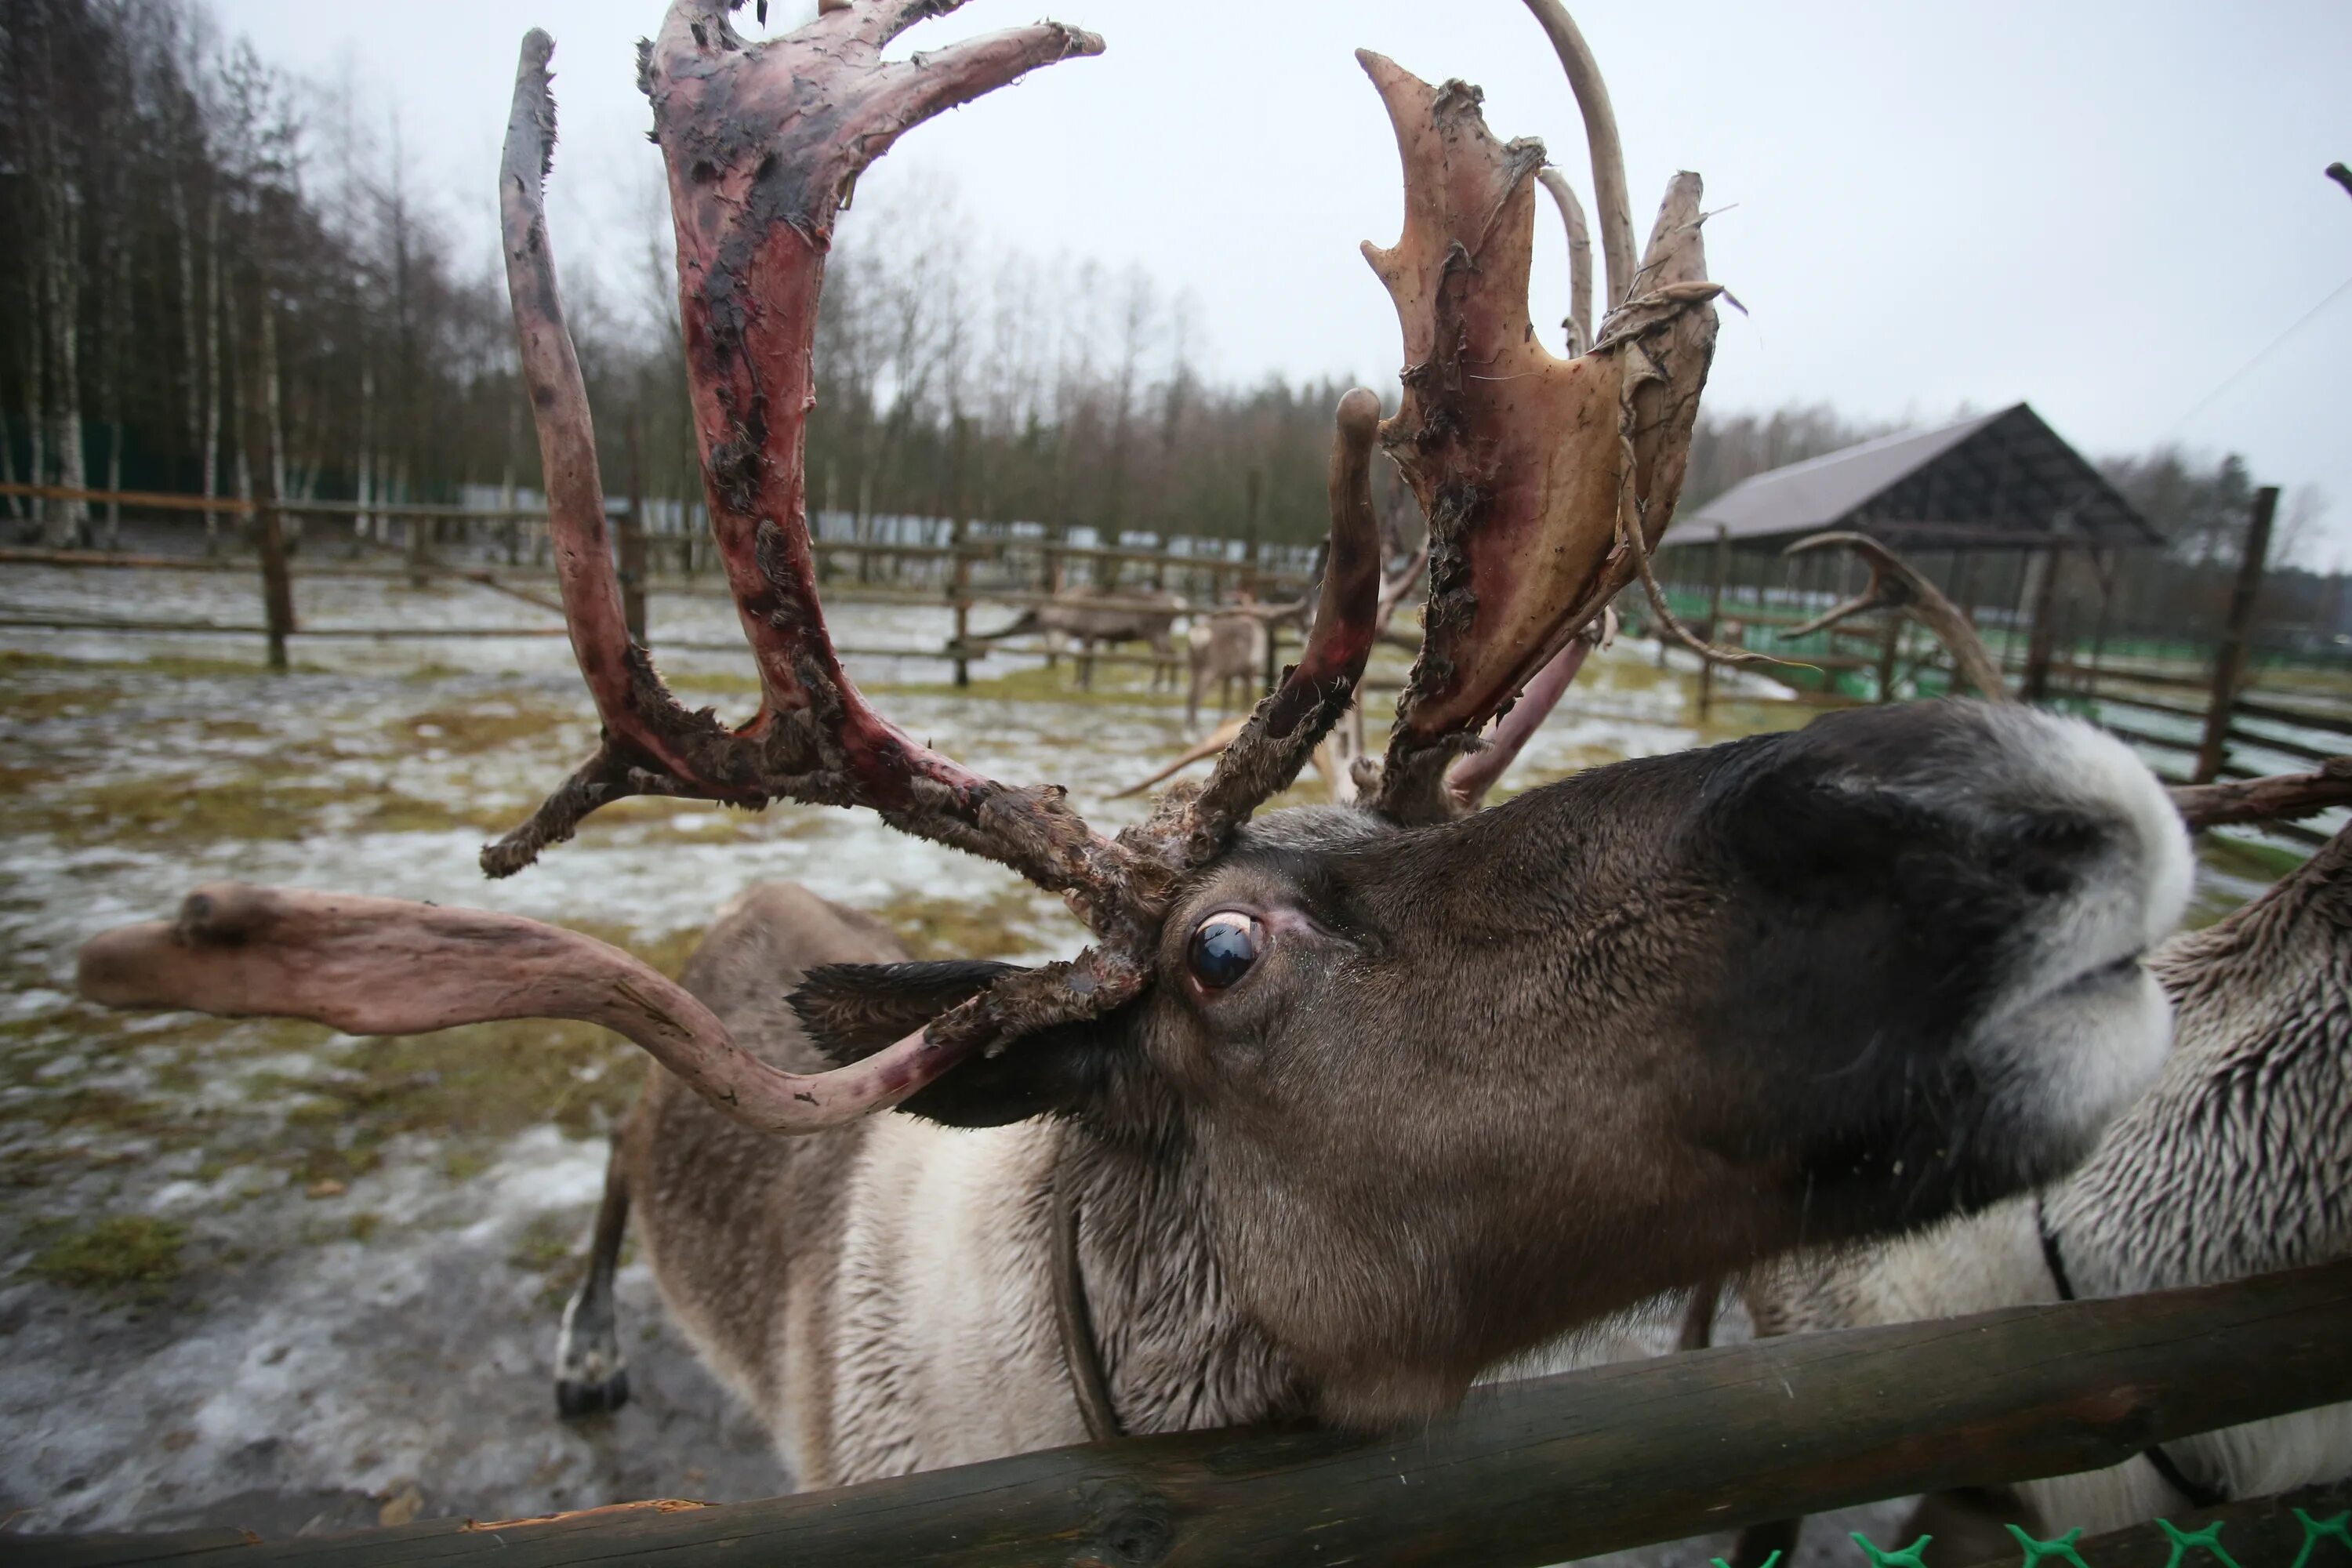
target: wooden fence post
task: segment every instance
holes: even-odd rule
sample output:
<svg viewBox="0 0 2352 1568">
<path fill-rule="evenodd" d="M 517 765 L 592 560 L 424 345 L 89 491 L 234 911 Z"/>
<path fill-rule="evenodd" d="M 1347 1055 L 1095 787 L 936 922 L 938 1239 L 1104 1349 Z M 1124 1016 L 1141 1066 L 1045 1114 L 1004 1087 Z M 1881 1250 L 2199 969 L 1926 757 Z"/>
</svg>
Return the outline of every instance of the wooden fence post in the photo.
<svg viewBox="0 0 2352 1568">
<path fill-rule="evenodd" d="M 2200 784 L 2214 781 L 2225 763 L 2231 714 L 2248 658 L 2250 633 L 2263 578 L 2279 489 L 2273 485 L 2257 489 L 2222 639 L 2216 653 L 2204 733 L 2191 782 Z"/>
<path fill-rule="evenodd" d="M 2028 565 L 2032 607 L 2026 658 L 2020 696 L 2026 702 L 2039 702 L 2047 699 L 2050 669 L 2053 656 L 2055 629 L 2052 620 L 2057 582 L 2067 558 L 2054 546 L 2032 557 Z"/>
<path fill-rule="evenodd" d="M 625 424 L 628 471 L 628 501 L 618 531 L 618 573 L 625 626 L 631 638 L 641 646 L 648 646 L 646 604 L 646 542 L 644 522 L 639 410 L 633 403 Z"/>
<path fill-rule="evenodd" d="M 955 417 L 950 478 L 951 494 L 950 562 L 949 593 L 953 607 L 953 686 L 959 689 L 970 687 L 970 669 L 966 651 L 969 631 L 970 592 L 970 562 L 965 551 L 967 537 L 964 472 L 968 453 L 968 420 L 961 414 Z"/>
<path fill-rule="evenodd" d="M 1708 614 L 1705 637 L 1710 642 L 1718 641 L 1720 635 L 1722 600 L 1727 574 L 1729 555 L 1727 527 L 1718 524 L 1711 566 Z M 1698 679 L 1697 714 L 1703 723 L 1711 709 L 1714 661 L 1702 658 Z M 1660 661 L 1663 666 L 1667 630 L 1662 626 L 1656 628 L 1660 648 Z"/>
<path fill-rule="evenodd" d="M 430 582 L 432 556 L 426 519 L 414 515 L 404 518 L 404 552 L 407 564 L 409 587 L 421 590 Z"/>
<path fill-rule="evenodd" d="M 1262 469 L 1255 467 L 1247 470 L 1245 491 L 1244 564 L 1242 585 L 1247 595 L 1255 598 L 1259 587 L 1260 538 L 1260 510 L 1264 474 Z"/>
<path fill-rule="evenodd" d="M 276 380 L 277 336 L 274 310 L 266 282 L 257 286 L 254 295 L 258 323 L 256 352 L 245 389 L 238 401 L 242 417 L 241 439 L 250 458 L 247 465 L 252 476 L 253 513 L 261 578 L 268 668 L 282 672 L 289 668 L 287 639 L 296 627 L 277 484 L 278 465 L 263 384 Z"/>
</svg>

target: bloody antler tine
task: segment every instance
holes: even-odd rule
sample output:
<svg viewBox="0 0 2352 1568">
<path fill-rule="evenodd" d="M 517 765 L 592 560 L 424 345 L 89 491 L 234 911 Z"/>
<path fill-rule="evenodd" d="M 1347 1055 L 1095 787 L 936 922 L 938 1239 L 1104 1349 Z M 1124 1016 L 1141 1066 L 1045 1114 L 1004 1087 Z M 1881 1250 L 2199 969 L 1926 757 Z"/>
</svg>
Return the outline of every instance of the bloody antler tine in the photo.
<svg viewBox="0 0 2352 1568">
<path fill-rule="evenodd" d="M 900 1102 L 986 1043 L 986 1031 L 949 1026 L 955 1015 L 849 1067 L 814 1076 L 785 1073 L 740 1048 L 720 1020 L 690 993 L 626 952 L 579 933 L 513 915 L 391 900 L 229 883 L 199 888 L 186 899 L 176 921 L 123 926 L 89 940 L 79 954 L 79 987 L 85 997 L 113 1007 L 194 1009 L 222 1015 L 305 1017 L 355 1035 L 417 1034 L 466 1023 L 520 1017 L 572 1018 L 614 1030 L 644 1048 L 723 1113 L 755 1130 L 795 1133 L 819 1131 Z"/>
<path fill-rule="evenodd" d="M 1099 1015 L 1139 994 L 1155 904 L 1169 870 L 1092 833 L 1054 788 L 1013 788 L 982 778 L 906 737 L 867 705 L 843 672 L 816 600 L 803 491 L 815 307 L 832 223 L 850 180 L 910 125 L 1044 63 L 1101 47 L 1092 37 L 1048 23 L 886 63 L 874 39 L 943 5 L 825 5 L 801 32 L 751 51 L 732 34 L 722 0 L 677 0 L 643 68 L 671 174 L 690 386 L 715 534 L 761 679 L 760 713 L 739 731 L 679 707 L 625 631 L 604 528 L 592 421 L 558 292 L 541 195 L 554 130 L 545 34 L 526 37 L 518 72 L 501 190 L 509 283 L 546 473 L 568 626 L 605 732 L 599 751 L 520 827 L 482 853 L 492 876 L 515 871 L 607 801 L 634 792 L 761 805 L 777 798 L 875 808 L 894 826 L 998 860 L 1078 905 L 1108 940 L 1073 960 L 1004 975 L 929 1026 L 842 1071 L 807 1078 L 776 1071 L 741 1051 L 699 1002 L 625 953 L 532 921 L 387 900 L 232 887 L 203 890 L 174 925 L 140 925 L 104 934 L 84 948 L 83 990 L 108 1004 L 310 1016 L 353 1030 L 403 1032 L 516 1016 L 574 1017 L 610 1026 L 643 1046 L 726 1114 L 765 1131 L 810 1131 L 898 1102 L 973 1052 L 1052 1024 Z"/>
<path fill-rule="evenodd" d="M 1618 129 L 1605 82 L 1582 35 L 1559 0 L 1527 0 L 1528 6 L 1552 43 L 1563 67 L 1584 122 L 1591 164 L 1607 277 L 1607 310 L 1613 312 L 1632 292 L 1634 279 L 1630 198 Z M 1589 321 L 1583 341 L 1590 345 Z"/>
<path fill-rule="evenodd" d="M 1127 854 L 1087 828 L 1054 789 L 1016 789 L 983 779 L 900 733 L 866 702 L 842 669 L 818 604 L 804 505 L 804 442 L 817 299 L 832 222 L 851 180 L 909 126 L 1045 63 L 1101 48 L 1093 37 L 1051 23 L 989 36 L 898 62 L 881 60 L 878 43 L 935 6 L 897 3 L 828 8 L 800 32 L 750 51 L 732 32 L 723 0 L 677 0 L 644 63 L 670 174 L 691 393 L 715 539 L 761 675 L 760 713 L 738 731 L 678 706 L 624 631 L 604 537 L 588 409 L 557 295 L 540 189 L 552 130 L 545 34 L 525 39 L 503 182 L 510 288 L 546 462 L 572 634 L 606 732 L 601 751 L 521 826 L 483 853 L 493 876 L 517 870 L 603 803 L 645 792 L 758 805 L 777 798 L 876 808 L 897 826 L 1002 861 L 1050 889 L 1077 892 L 1102 922 L 1128 920 Z"/>
<path fill-rule="evenodd" d="M 1584 353 L 1593 343 L 1591 292 L 1591 247 L 1584 209 L 1562 171 L 1549 164 L 1538 171 L 1538 178 L 1558 206 L 1565 227 L 1570 270 L 1570 312 L 1561 324 L 1567 329 L 1566 352 L 1570 359 Z"/>
<path fill-rule="evenodd" d="M 1894 551 L 1869 535 L 1849 531 L 1832 531 L 1808 536 L 1785 549 L 1785 558 L 1822 549 L 1851 549 L 1867 565 L 1871 579 L 1863 593 L 1780 635 L 1787 639 L 1805 636 L 1871 609 L 1907 613 L 1926 626 L 1952 657 L 1959 681 L 1972 687 L 1990 701 L 2011 700 L 1999 667 L 1969 620 L 1937 587 Z"/>
<path fill-rule="evenodd" d="M 549 34 L 534 28 L 522 39 L 501 169 L 500 194 L 503 246 L 524 384 L 535 409 L 555 562 L 574 654 L 608 724 L 618 714 L 623 651 L 628 645 L 619 585 L 611 559 L 591 411 L 559 292 L 544 210 L 543 184 L 551 166 L 557 126 L 548 69 L 554 46 Z"/>
<path fill-rule="evenodd" d="M 500 176 L 502 240 L 521 371 L 540 441 L 551 537 L 572 647 L 604 726 L 604 745 L 530 821 L 482 852 L 483 868 L 491 876 L 505 876 L 528 865 L 544 845 L 568 837 L 581 816 L 658 778 L 672 792 L 756 803 L 755 790 L 715 791 L 688 784 L 698 755 L 724 742 L 724 731 L 706 714 L 688 714 L 672 700 L 628 635 L 606 531 L 592 416 L 558 287 L 542 195 L 555 139 L 555 110 L 548 82 L 553 40 L 535 28 L 522 40 Z"/>
<path fill-rule="evenodd" d="M 1331 517 L 1328 554 L 1317 613 L 1306 647 L 1274 692 L 1263 700 L 1221 757 L 1209 783 L 1184 809 L 1174 835 L 1181 864 L 1196 865 L 1214 855 L 1231 833 L 1259 804 L 1290 784 L 1319 742 L 1349 708 L 1370 654 L 1381 585 L 1380 535 L 1370 491 L 1370 456 L 1380 420 L 1379 398 L 1368 389 L 1355 388 L 1343 397 L 1338 408 L 1328 479 Z"/>
</svg>

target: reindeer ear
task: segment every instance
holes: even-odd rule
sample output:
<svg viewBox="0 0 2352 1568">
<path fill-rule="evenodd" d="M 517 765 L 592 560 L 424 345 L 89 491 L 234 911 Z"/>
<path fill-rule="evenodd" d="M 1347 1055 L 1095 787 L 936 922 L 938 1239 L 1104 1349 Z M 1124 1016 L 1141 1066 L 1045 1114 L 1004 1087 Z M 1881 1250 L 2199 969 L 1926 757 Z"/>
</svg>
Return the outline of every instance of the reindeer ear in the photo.
<svg viewBox="0 0 2352 1568">
<path fill-rule="evenodd" d="M 1042 1115 L 1073 1113 L 1107 1090 L 1116 1053 L 1111 1037 L 1118 1029 L 1115 1016 L 1051 1026 L 1006 1041 L 991 1053 L 965 1061 L 901 1103 L 898 1109 L 945 1125 L 967 1128 L 997 1126 Z M 877 964 L 832 964 L 811 969 L 788 1000 L 814 1045 L 838 1065 L 847 1065 L 886 1047 L 982 991 L 993 979 L 1020 967 L 984 960 Z"/>
<path fill-rule="evenodd" d="M 1019 967 L 989 960 L 868 964 L 838 963 L 810 969 L 788 1000 L 814 1046 L 838 1065 L 847 1065 L 889 1045 L 980 993 L 997 977 Z"/>
<path fill-rule="evenodd" d="M 952 1068 L 901 1103 L 898 1109 L 944 1125 L 961 1128 L 992 1127 L 1046 1115 L 1073 1115 L 1108 1099 L 1117 1065 L 1129 1055 L 1118 1048 L 1121 1019 L 1131 1008 L 1101 1018 L 1055 1025 L 1005 1043 L 992 1054 L 975 1057 Z"/>
</svg>

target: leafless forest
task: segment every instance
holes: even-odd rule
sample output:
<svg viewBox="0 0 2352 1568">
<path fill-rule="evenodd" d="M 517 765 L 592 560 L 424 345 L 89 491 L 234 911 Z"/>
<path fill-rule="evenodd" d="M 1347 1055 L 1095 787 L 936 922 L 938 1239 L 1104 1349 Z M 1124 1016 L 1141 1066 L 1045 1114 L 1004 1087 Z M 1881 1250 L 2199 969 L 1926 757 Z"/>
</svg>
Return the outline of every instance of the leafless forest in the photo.
<svg viewBox="0 0 2352 1568">
<path fill-rule="evenodd" d="M 424 188 L 398 135 L 396 105 L 361 88 L 300 79 L 223 32 L 198 0 L 20 0 L 0 24 L 0 222 L 16 241 L 0 250 L 0 480 L 247 496 L 263 461 L 286 498 L 442 501 L 467 485 L 533 488 L 538 471 L 492 249 L 452 215 L 451 193 Z M 823 402 L 809 427 L 811 503 L 828 513 L 969 515 L 1121 535 L 1241 535 L 1253 509 L 1266 539 L 1308 543 L 1321 534 L 1324 427 L 1340 383 L 1215 384 L 1195 364 L 1206 322 L 1147 273 L 1027 253 L 985 239 L 949 188 L 853 217 L 830 266 L 818 349 Z M 637 425 L 648 496 L 697 495 L 668 258 L 657 205 L 608 247 L 625 258 L 605 277 L 566 281 L 607 471 L 623 472 L 630 423 Z M 2168 449 L 2109 457 L 2105 467 L 2189 569 L 2221 591 L 2253 482 L 2237 458 Z M 1685 500 L 1694 506 L 1751 474 L 1840 447 L 1885 429 L 1818 406 L 1703 417 Z M 9 499 L 16 528 L 50 543 L 101 539 L 110 522 L 80 503 Z M 2336 602 L 2320 581 L 2293 571 L 2273 577 L 2275 620 L 2325 620 Z M 2325 498 L 2290 496 L 2273 562 L 2295 564 Z"/>
</svg>

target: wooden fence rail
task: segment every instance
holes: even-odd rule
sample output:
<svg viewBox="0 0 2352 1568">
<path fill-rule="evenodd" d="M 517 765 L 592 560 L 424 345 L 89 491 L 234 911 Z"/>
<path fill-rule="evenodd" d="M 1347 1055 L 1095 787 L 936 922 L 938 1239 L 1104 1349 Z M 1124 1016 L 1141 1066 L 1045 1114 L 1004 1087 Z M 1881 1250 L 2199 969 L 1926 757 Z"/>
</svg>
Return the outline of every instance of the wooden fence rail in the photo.
<svg viewBox="0 0 2352 1568">
<path fill-rule="evenodd" d="M 333 1539 L 247 1545 L 240 1531 L 100 1540 L 9 1538 L 9 1560 L 22 1565 L 171 1563 L 209 1568 L 499 1564 L 499 1568 L 724 1563 L 1008 1568 L 1062 1563 L 1111 1568 L 1307 1563 L 1537 1564 L 1934 1489 L 2000 1484 L 2122 1462 L 2150 1444 L 2352 1398 L 2352 1260 L 2213 1287 L 1772 1341 L 1617 1365 L 1478 1391 L 1453 1418 L 1377 1436 L 1307 1428 L 1184 1433 L 1055 1450 L 828 1491 L 709 1508 L 646 1505 L 491 1525 L 446 1520 Z"/>
<path fill-rule="evenodd" d="M 927 543 L 814 538 L 811 545 L 823 569 L 844 558 L 856 562 L 861 574 L 875 561 L 947 561 L 961 559 L 1002 563 L 1013 554 L 1036 558 L 1048 586 L 1056 585 L 1063 564 L 1150 566 L 1156 576 L 1171 570 L 1209 574 L 1218 594 L 1231 583 L 1268 587 L 1304 587 L 1307 574 L 1269 564 L 1252 553 L 1231 554 L 1229 540 L 1199 541 L 1214 548 L 1147 549 L 1126 545 L 1079 545 L 1041 535 L 1013 534 L 1009 531 Z M 268 508 L 282 516 L 362 517 L 436 522 L 529 524 L 534 535 L 545 533 L 545 507 L 478 508 L 453 504 L 312 500 L 280 498 Z M 141 510 L 252 516 L 260 510 L 257 502 L 236 498 L 211 498 L 161 492 L 104 490 L 0 482 L 0 495 L 119 505 Z M 114 552 L 16 547 L 0 560 L 43 560 L 63 565 L 146 564 L 167 558 L 131 557 Z M 666 549 L 695 535 L 691 532 L 646 535 L 647 543 Z"/>
<path fill-rule="evenodd" d="M 1148 565 L 1155 585 L 1171 571 L 1208 576 L 1211 600 L 1194 609 L 1212 609 L 1231 583 L 1271 593 L 1303 592 L 1308 585 L 1304 574 L 1269 566 L 1254 551 L 1241 559 L 1219 552 L 1076 545 L 1051 539 L 1010 535 L 968 536 L 960 523 L 951 538 L 936 543 L 827 540 L 811 542 L 822 578 L 835 576 L 843 562 L 853 563 L 861 584 L 827 590 L 856 600 L 942 606 L 953 614 L 956 635 L 938 649 L 841 647 L 840 653 L 938 658 L 951 662 L 957 686 L 968 684 L 970 664 L 997 652 L 1037 652 L 973 639 L 970 611 L 984 604 L 1016 610 L 1052 601 L 1067 563 L 1112 567 Z M 562 627 L 303 626 L 288 597 L 270 595 L 271 563 L 262 562 L 264 622 L 254 626 L 176 621 L 143 616 L 103 617 L 0 604 L 0 630 L 61 630 L 121 634 L 267 638 L 274 668 L 282 668 L 288 642 L 303 637 L 378 640 L 561 636 Z M 562 615 L 546 573 L 501 574 L 436 560 L 413 531 L 407 559 L 397 568 L 343 563 L 295 570 L 280 557 L 279 577 L 405 577 L 420 587 L 432 577 L 457 578 Z M 150 553 L 0 545 L 0 563 L 140 570 L 251 570 L 230 563 Z M 277 514 L 373 515 L 416 520 L 545 522 L 544 509 L 486 510 L 407 503 L 281 500 L 267 509 Z M 172 510 L 257 513 L 257 503 L 242 500 L 0 483 L 0 493 Z M 916 594 L 862 586 L 877 562 L 945 562 L 948 574 L 941 591 Z M 1003 565 L 1016 556 L 1035 557 L 1043 579 L 1039 588 L 976 584 L 971 570 L 975 563 Z M 1095 609 L 1160 610 L 1166 605 L 1135 591 L 1101 593 L 1088 601 Z M 722 652 L 728 645 L 663 637 L 663 649 Z M 1155 665 L 1153 658 L 1100 654 L 1096 663 Z M 647 542 L 625 527 L 615 532 L 625 544 Z M 681 555 L 681 575 L 691 581 L 690 560 Z M 542 587 L 519 586 L 513 574 Z"/>
</svg>

